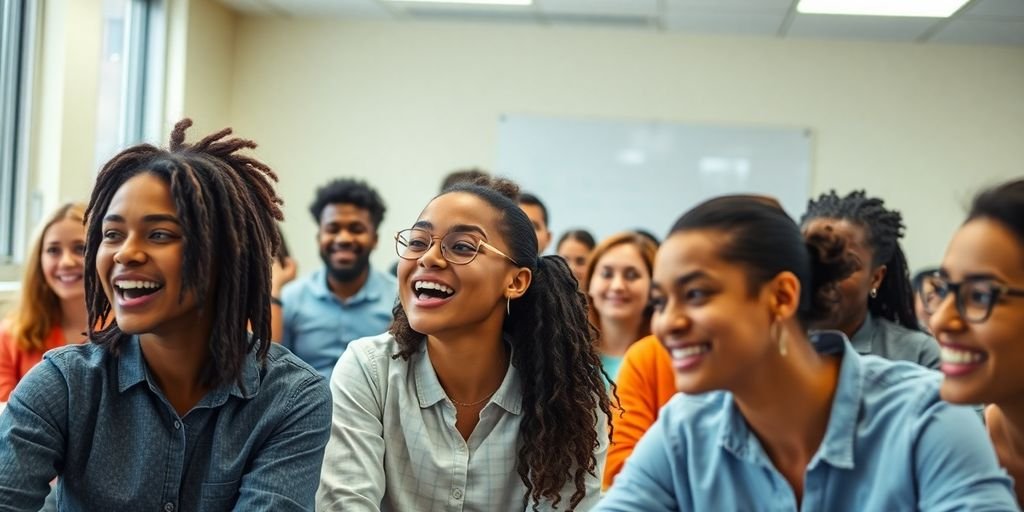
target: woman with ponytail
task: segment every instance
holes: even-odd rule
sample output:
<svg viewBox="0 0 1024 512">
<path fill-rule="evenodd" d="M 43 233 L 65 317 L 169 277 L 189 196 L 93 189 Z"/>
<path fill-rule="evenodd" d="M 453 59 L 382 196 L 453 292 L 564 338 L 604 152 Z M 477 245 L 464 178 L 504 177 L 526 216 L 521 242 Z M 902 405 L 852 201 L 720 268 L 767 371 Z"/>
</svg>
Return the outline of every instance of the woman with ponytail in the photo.
<svg viewBox="0 0 1024 512">
<path fill-rule="evenodd" d="M 726 510 L 818 510 L 841 511 L 886 510 L 1017 510 L 1009 479 L 999 467 L 981 423 L 970 408 L 948 404 L 938 398 L 940 375 L 916 365 L 857 354 L 841 331 L 808 331 L 808 325 L 834 314 L 837 286 L 855 267 L 841 237 L 829 232 L 804 238 L 796 224 L 782 210 L 749 197 L 726 196 L 707 201 L 681 216 L 657 254 L 652 290 L 653 330 L 670 353 L 678 394 L 661 410 L 658 420 L 643 437 L 597 510 L 610 511 Z"/>
<path fill-rule="evenodd" d="M 930 368 L 939 368 L 939 348 L 936 340 L 921 330 L 914 308 L 914 288 L 911 282 L 907 262 L 899 242 L 903 235 L 904 226 L 900 212 L 886 208 L 883 199 L 868 197 L 862 189 L 840 197 L 833 191 L 811 200 L 801 221 L 802 228 L 807 235 L 833 233 L 843 238 L 848 253 L 855 261 L 855 270 L 838 284 L 839 303 L 835 313 L 811 326 L 815 328 L 842 330 L 858 353 L 876 355 L 890 359 L 911 361 Z"/>
<path fill-rule="evenodd" d="M 537 257 L 537 240 L 529 219 L 516 203 L 517 186 L 502 180 L 484 180 L 447 189 L 428 204 L 412 227 L 397 233 L 399 300 L 390 332 L 351 343 L 333 371 L 334 421 L 318 494 L 317 510 L 558 510 L 589 510 L 599 497 L 601 471 L 608 440 L 606 425 L 610 407 L 584 299 L 568 266 L 557 256 Z"/>
</svg>

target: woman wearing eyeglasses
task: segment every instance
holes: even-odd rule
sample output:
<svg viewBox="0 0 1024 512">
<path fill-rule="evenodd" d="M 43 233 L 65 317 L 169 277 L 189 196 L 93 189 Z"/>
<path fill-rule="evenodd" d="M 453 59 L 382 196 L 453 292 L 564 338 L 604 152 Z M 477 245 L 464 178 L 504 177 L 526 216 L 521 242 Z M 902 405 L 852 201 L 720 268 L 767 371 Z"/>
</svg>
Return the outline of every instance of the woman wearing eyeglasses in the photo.
<svg viewBox="0 0 1024 512">
<path fill-rule="evenodd" d="M 518 189 L 510 182 L 496 181 L 484 186 L 460 183 L 429 202 L 412 228 L 397 233 L 399 297 L 394 323 L 387 334 L 354 341 L 340 359 L 330 379 L 334 402 L 333 426 L 318 494 L 317 510 L 525 510 L 534 509 L 589 510 L 599 497 L 601 471 L 607 446 L 606 424 L 610 406 L 587 318 L 586 303 L 568 266 L 557 256 L 537 257 L 537 240 L 530 221 L 513 199 Z"/>
<path fill-rule="evenodd" d="M 921 298 L 930 314 L 930 326 L 941 344 L 941 369 L 945 376 L 940 391 L 942 398 L 953 403 L 988 403 L 985 413 L 987 429 L 1000 462 L 1014 478 L 1018 503 L 1024 504 L 1024 346 L 1021 342 L 1021 334 L 1024 330 L 1024 180 L 1016 180 L 986 191 L 976 197 L 967 219 L 950 243 L 939 271 L 925 279 L 933 292 Z"/>
</svg>

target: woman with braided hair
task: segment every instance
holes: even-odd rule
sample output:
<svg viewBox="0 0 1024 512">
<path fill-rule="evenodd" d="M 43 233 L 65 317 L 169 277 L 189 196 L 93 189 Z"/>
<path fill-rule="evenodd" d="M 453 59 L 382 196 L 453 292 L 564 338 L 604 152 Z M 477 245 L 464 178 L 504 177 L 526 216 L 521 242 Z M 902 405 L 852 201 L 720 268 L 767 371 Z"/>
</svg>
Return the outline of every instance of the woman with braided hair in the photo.
<svg viewBox="0 0 1024 512">
<path fill-rule="evenodd" d="M 330 396 L 325 379 L 286 350 L 270 341 L 270 261 L 280 242 L 273 223 L 282 218 L 272 183 L 277 178 L 267 166 L 237 150 L 256 147 L 252 141 L 232 138 L 228 128 L 190 145 L 184 142 L 187 119 L 174 126 L 169 151 L 144 144 L 125 149 L 105 165 L 98 176 L 86 214 L 85 284 L 89 343 L 50 351 L 18 386 L 0 420 L 0 510 L 38 510 L 48 490 L 48 481 L 59 475 L 58 505 L 61 510 L 311 510 L 329 430 Z"/>
<path fill-rule="evenodd" d="M 939 368 L 939 349 L 936 340 L 921 330 L 914 309 L 914 289 L 911 283 L 907 262 L 899 242 L 903 235 L 904 226 L 900 212 L 886 208 L 883 199 L 868 197 L 862 189 L 840 197 L 834 190 L 809 201 L 806 213 L 801 220 L 802 231 L 809 236 L 833 233 L 845 239 L 847 249 L 857 262 L 857 270 L 839 284 L 839 305 L 835 315 L 816 323 L 811 327 L 843 330 L 859 354 L 872 354 L 890 359 L 911 361 L 930 368 Z"/>
<path fill-rule="evenodd" d="M 317 500 L 317 510 L 358 511 L 494 510 L 590 510 L 600 496 L 600 477 L 608 441 L 606 426 L 610 405 L 583 297 L 569 268 L 559 256 L 538 256 L 536 236 L 529 218 L 516 204 L 517 187 L 509 182 L 483 180 L 475 184 L 458 184 L 444 191 L 427 205 L 411 228 L 397 232 L 399 299 L 390 333 L 354 341 L 340 358 L 331 378 L 334 407 L 334 421 Z"/>
</svg>

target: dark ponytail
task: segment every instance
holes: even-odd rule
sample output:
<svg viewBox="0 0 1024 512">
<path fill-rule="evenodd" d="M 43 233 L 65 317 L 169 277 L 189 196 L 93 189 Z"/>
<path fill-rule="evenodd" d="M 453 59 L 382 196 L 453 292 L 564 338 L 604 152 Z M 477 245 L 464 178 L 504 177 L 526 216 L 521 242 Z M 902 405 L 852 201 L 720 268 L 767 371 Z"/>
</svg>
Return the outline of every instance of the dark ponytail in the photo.
<svg viewBox="0 0 1024 512">
<path fill-rule="evenodd" d="M 811 236 L 806 240 L 795 223 L 775 201 L 761 196 L 731 195 L 710 199 L 690 210 L 677 220 L 670 232 L 670 236 L 678 232 L 704 230 L 716 231 L 727 235 L 727 240 L 719 249 L 719 255 L 723 260 L 744 266 L 747 270 L 747 283 L 749 294 L 754 295 L 766 283 L 782 272 L 788 271 L 796 275 L 801 285 L 801 295 L 797 316 L 804 328 L 816 320 L 827 317 L 837 305 L 837 284 L 854 270 L 856 264 L 846 253 L 843 240 L 830 233 Z"/>
<path fill-rule="evenodd" d="M 593 453 L 601 441 L 597 427 L 599 409 L 610 426 L 611 405 L 595 344 L 597 330 L 588 322 L 586 297 L 579 290 L 575 277 L 562 258 L 555 256 L 538 257 L 536 236 L 528 217 L 515 202 L 517 187 L 507 180 L 485 179 L 471 184 L 456 184 L 441 194 L 469 193 L 485 201 L 499 213 L 500 231 L 512 257 L 519 265 L 532 270 L 532 281 L 524 296 L 510 302 L 510 313 L 502 327 L 513 348 L 513 363 L 522 379 L 523 411 L 516 469 L 527 489 L 527 496 L 537 511 L 541 500 L 549 500 L 553 506 L 560 504 L 562 489 L 571 481 L 576 491 L 569 500 L 568 509 L 574 509 L 585 496 L 587 474 L 597 477 L 598 462 Z M 390 330 L 401 350 L 395 357 L 409 358 L 423 344 L 424 336 L 412 329 L 399 303 L 393 310 L 395 318 Z"/>
</svg>

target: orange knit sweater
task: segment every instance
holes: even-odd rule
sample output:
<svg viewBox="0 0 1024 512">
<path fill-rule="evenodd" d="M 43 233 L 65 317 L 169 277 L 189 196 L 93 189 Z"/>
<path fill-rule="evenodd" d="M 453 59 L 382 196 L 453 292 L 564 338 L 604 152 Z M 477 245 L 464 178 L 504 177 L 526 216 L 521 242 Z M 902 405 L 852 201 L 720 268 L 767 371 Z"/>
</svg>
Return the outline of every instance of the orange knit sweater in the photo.
<svg viewBox="0 0 1024 512">
<path fill-rule="evenodd" d="M 603 487 L 607 489 L 642 436 L 653 424 L 657 418 L 659 409 L 676 393 L 674 375 L 669 354 L 656 337 L 652 335 L 641 339 L 632 345 L 625 354 L 616 382 L 621 411 L 613 409 L 612 423 L 614 428 L 603 477 Z"/>
</svg>

